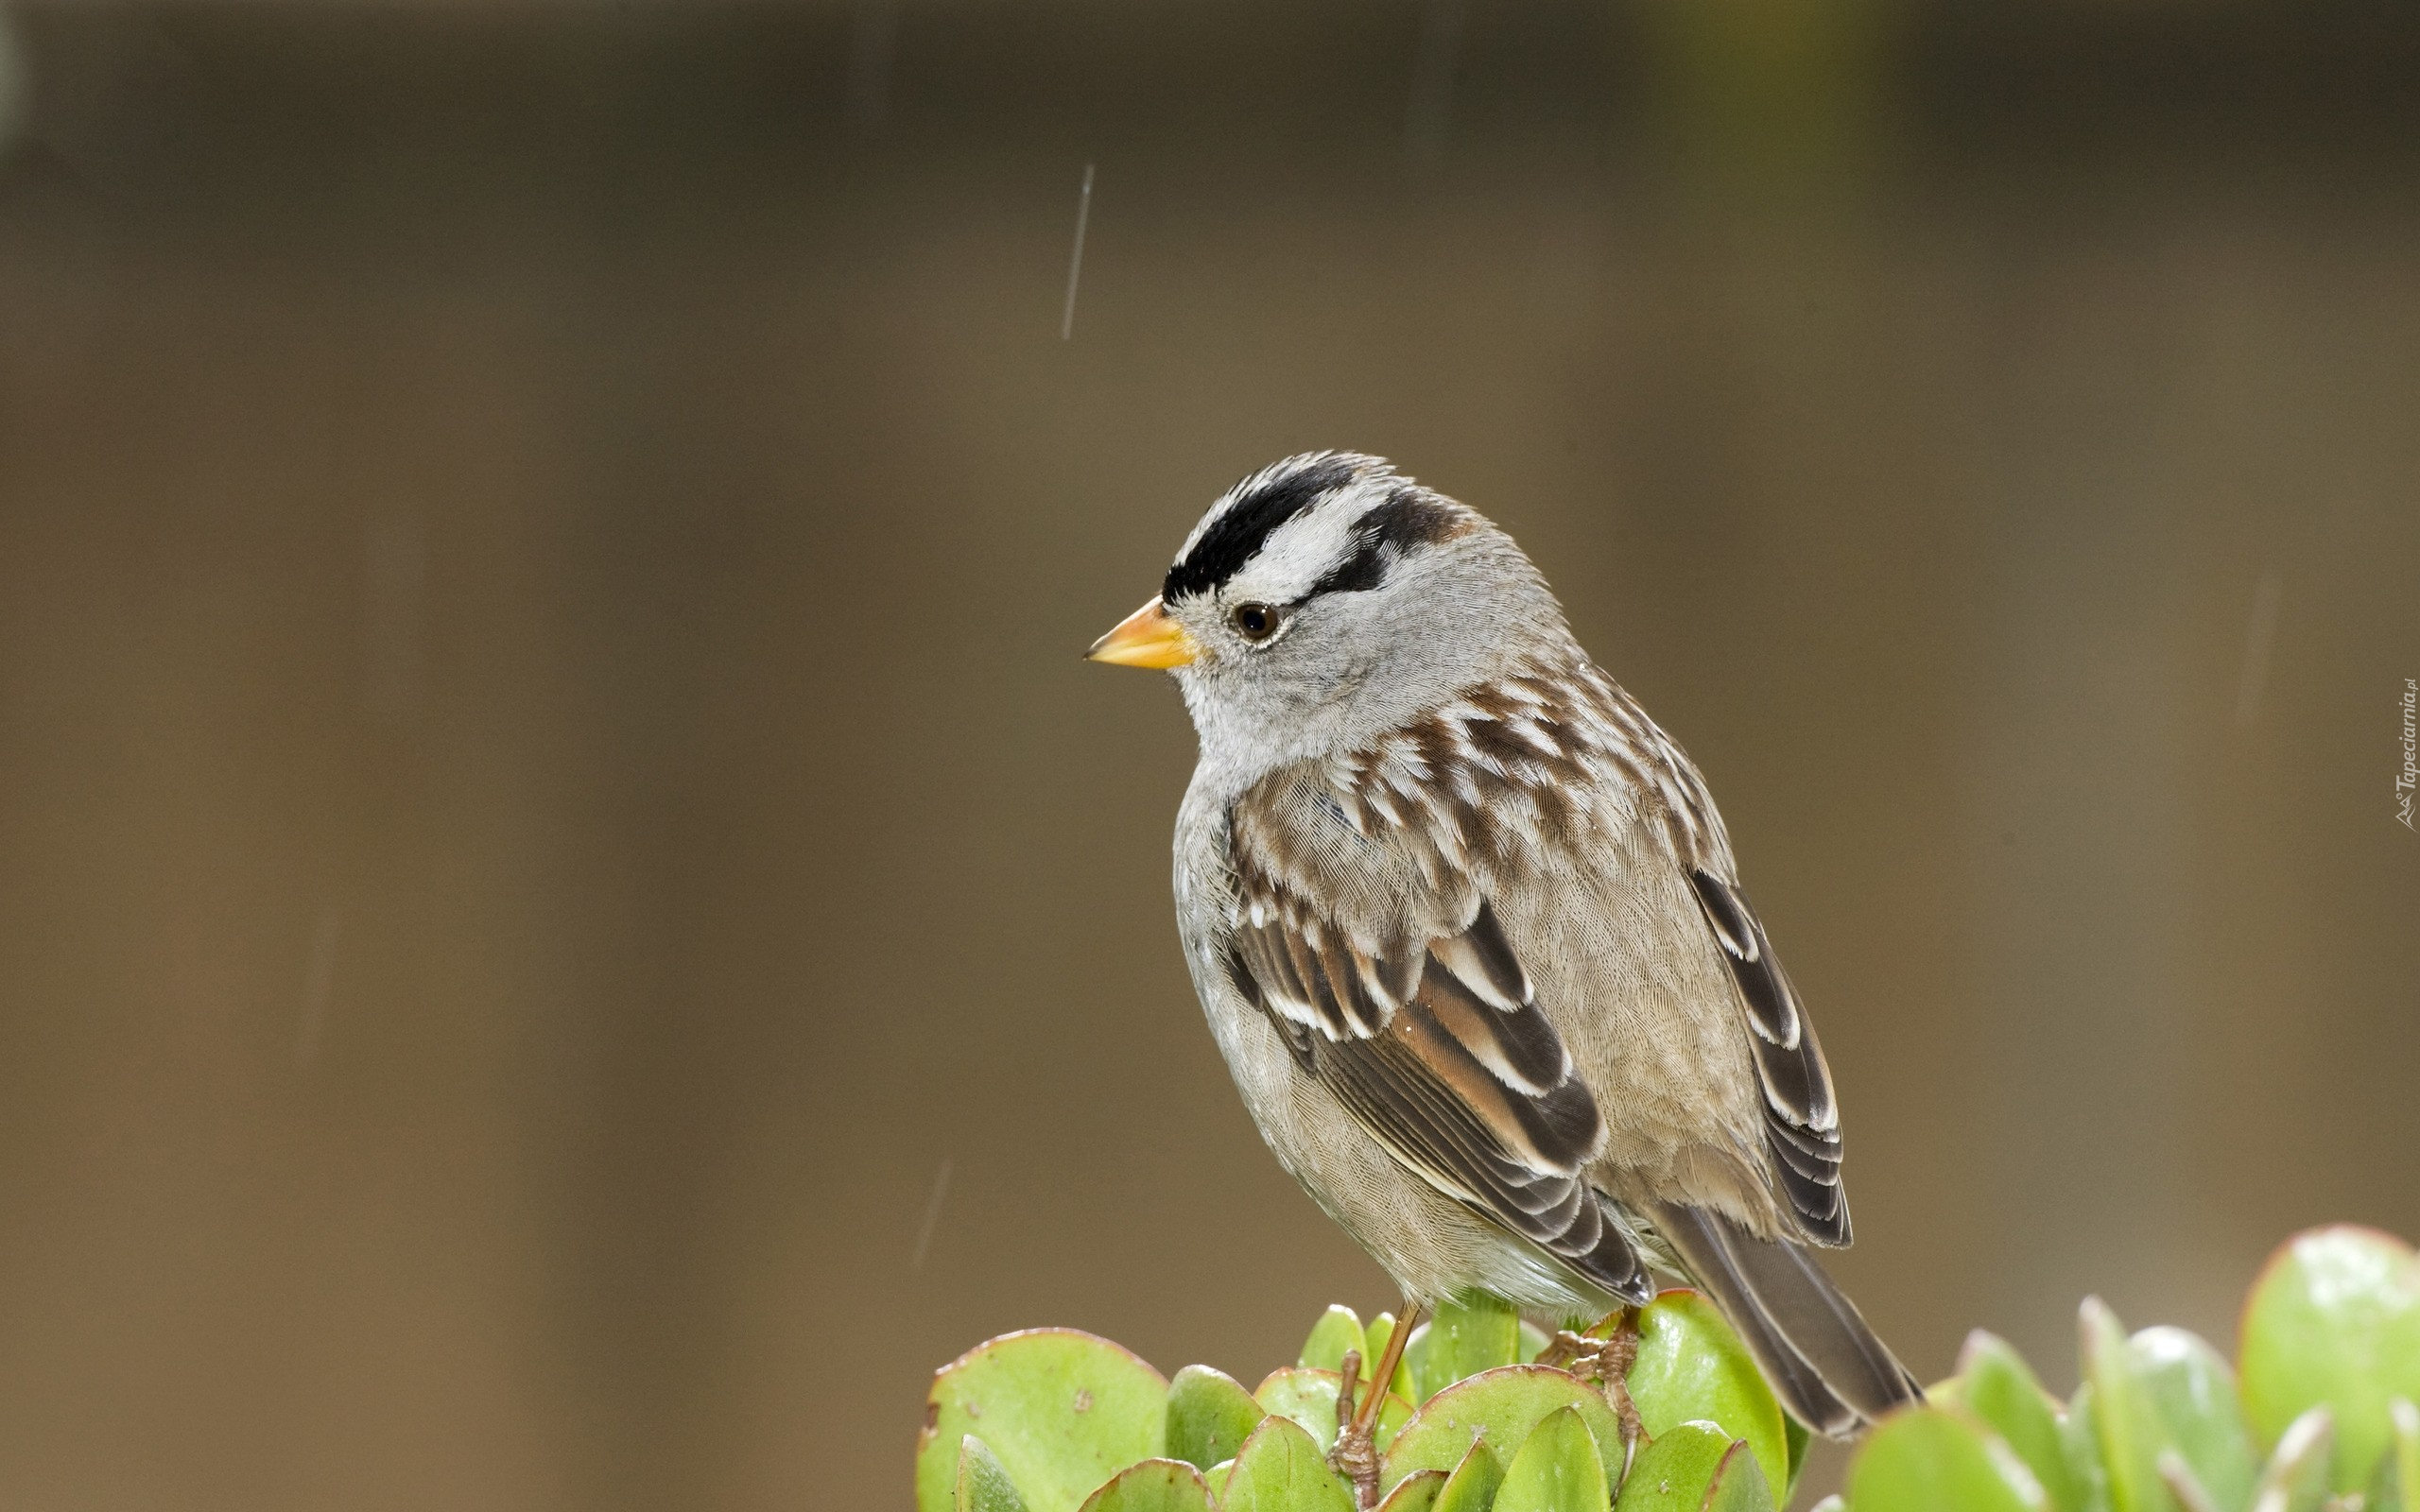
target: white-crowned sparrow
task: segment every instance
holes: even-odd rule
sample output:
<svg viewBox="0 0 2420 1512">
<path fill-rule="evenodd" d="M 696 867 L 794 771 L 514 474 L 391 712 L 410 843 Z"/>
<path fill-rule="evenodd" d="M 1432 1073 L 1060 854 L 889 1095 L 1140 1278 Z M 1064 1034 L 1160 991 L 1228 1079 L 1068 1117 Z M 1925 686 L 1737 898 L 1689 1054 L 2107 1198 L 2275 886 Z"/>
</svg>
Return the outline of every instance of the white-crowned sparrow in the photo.
<svg viewBox="0 0 2420 1512">
<path fill-rule="evenodd" d="M 1834 1089 L 1811 1024 L 1739 888 L 1728 835 L 1699 774 L 1684 753 L 1578 645 L 1542 576 L 1510 538 L 1485 518 L 1364 455 L 1297 455 L 1252 474 L 1220 497 L 1188 537 L 1158 595 L 1092 646 L 1095 661 L 1173 670 L 1200 735 L 1200 760 L 1177 819 L 1174 884 L 1183 947 L 1207 1018 L 1253 1118 L 1283 1164 L 1418 1303 L 1481 1289 L 1538 1314 L 1590 1314 L 1651 1297 L 1650 1265 L 1690 1278 L 1721 1306 L 1789 1411 L 1818 1432 L 1846 1435 L 1921 1390 L 1808 1254 L 1850 1242 Z"/>
</svg>

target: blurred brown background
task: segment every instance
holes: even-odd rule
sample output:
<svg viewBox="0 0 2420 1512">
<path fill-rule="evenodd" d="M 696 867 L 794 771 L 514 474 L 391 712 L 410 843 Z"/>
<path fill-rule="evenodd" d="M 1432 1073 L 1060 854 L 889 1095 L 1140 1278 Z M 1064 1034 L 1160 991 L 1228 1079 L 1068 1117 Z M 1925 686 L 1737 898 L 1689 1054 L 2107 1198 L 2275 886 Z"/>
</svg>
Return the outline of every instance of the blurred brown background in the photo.
<svg viewBox="0 0 2420 1512">
<path fill-rule="evenodd" d="M 2350 1217 L 2420 1235 L 2420 843 L 2393 821 L 2400 690 L 2420 669 L 2420 12 L 2402 5 L 1581 4 L 1443 0 L 1202 6 L 869 0 L 851 6 L 10 7 L 0 24 L 0 1501 L 52 1509 L 902 1507 L 926 1373 L 991 1332 L 1060 1322 L 1257 1380 L 1330 1299 L 1389 1306 L 1385 1280 L 1276 1171 L 1236 1105 L 1183 976 L 1167 898 L 1167 838 L 1192 738 L 1165 679 L 1081 664 L 1079 648 L 1147 593 L 1199 509 L 1242 471 L 1313 445 L 1374 449 L 1505 521 L 1547 568 L 1587 642 L 1705 767 L 1844 1087 L 1860 1246 L 1838 1269 L 1922 1375 L 1942 1375 L 1969 1325 L 2007 1332 L 2066 1385 L 2078 1297 L 2230 1339 L 2233 1302 L 2266 1247 L 2297 1225 Z M 1079 181 L 1098 164 L 1071 341 L 1059 339 Z"/>
</svg>

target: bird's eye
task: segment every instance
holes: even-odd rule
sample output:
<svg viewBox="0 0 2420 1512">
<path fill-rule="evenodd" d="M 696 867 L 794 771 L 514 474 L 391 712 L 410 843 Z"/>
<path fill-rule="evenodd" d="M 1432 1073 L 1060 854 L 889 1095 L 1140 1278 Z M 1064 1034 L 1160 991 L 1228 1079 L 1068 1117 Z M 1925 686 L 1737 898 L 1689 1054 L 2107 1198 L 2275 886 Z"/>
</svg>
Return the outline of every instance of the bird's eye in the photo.
<svg viewBox="0 0 2420 1512">
<path fill-rule="evenodd" d="M 1270 606 L 1249 602 L 1233 610 L 1230 618 L 1237 632 L 1249 641 L 1257 642 L 1267 639 L 1278 627 L 1279 612 Z"/>
</svg>

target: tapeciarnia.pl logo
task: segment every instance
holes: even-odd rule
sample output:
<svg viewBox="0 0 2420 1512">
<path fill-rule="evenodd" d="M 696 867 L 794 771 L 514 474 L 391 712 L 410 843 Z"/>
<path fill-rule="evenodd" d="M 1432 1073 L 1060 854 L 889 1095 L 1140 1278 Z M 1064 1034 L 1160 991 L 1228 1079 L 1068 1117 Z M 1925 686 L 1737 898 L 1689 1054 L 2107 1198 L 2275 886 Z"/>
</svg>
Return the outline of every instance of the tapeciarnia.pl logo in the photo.
<svg viewBox="0 0 2420 1512">
<path fill-rule="evenodd" d="M 2420 679 L 2407 678 L 2405 689 L 2400 700 L 2401 725 L 2402 768 L 2395 781 L 2397 818 L 2408 830 L 2414 830 L 2413 804 L 2415 782 L 2420 782 L 2420 767 L 2415 767 L 2415 700 L 2420 700 Z"/>
</svg>

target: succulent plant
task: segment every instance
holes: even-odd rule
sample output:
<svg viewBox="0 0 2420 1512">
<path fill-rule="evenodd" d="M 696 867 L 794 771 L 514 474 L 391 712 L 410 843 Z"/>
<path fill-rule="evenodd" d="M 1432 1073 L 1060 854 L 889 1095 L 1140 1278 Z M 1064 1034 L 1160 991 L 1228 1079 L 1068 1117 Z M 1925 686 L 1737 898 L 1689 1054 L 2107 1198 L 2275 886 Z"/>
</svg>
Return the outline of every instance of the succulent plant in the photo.
<svg viewBox="0 0 2420 1512">
<path fill-rule="evenodd" d="M 2263 1268 L 2247 1299 L 2235 1367 L 2191 1332 L 2159 1326 L 2130 1334 L 2098 1298 L 2084 1301 L 2080 1317 L 2081 1385 L 2060 1402 L 2010 1345 L 1981 1331 L 1969 1337 L 1954 1376 L 1877 1426 L 1857 1450 L 1842 1494 L 1824 1500 L 1825 1512 L 2420 1512 L 2420 1257 L 2400 1239 L 2339 1226 L 2296 1235 Z M 1683 1289 L 1556 1341 L 1485 1297 L 1448 1303 L 1412 1334 L 1376 1420 L 1382 1512 L 1769 1512 L 1789 1501 L 1806 1458 L 1807 1435 L 1785 1416 L 1720 1314 L 1699 1295 Z M 929 1398 L 916 1465 L 917 1512 L 1356 1512 L 1354 1488 L 1328 1466 L 1347 1354 L 1376 1360 L 1395 1324 L 1333 1306 L 1313 1326 L 1298 1359 L 1252 1388 L 1206 1366 L 1187 1366 L 1169 1380 L 1117 1345 L 1071 1330 L 1037 1330 L 993 1339 L 939 1371 Z"/>
</svg>

